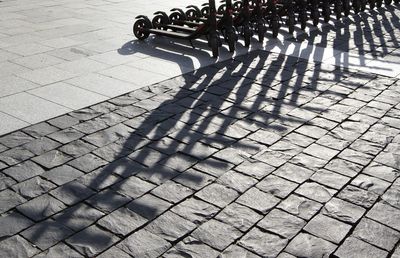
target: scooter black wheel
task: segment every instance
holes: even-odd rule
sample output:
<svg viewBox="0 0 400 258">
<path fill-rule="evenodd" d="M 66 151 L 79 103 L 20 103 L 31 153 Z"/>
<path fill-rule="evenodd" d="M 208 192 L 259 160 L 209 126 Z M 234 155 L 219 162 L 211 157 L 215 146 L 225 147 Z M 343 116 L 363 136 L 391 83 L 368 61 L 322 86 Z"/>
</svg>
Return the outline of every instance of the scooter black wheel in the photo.
<svg viewBox="0 0 400 258">
<path fill-rule="evenodd" d="M 149 34 L 148 29 L 150 29 L 146 23 L 147 22 L 143 19 L 140 19 L 136 21 L 133 26 L 133 32 L 136 38 L 140 40 L 144 40 L 149 37 L 150 33 Z"/>
<path fill-rule="evenodd" d="M 157 15 L 153 18 L 152 22 L 153 28 L 158 29 L 162 29 L 166 30 L 167 29 L 163 26 L 166 25 L 163 21 L 163 16 L 161 15 Z"/>
<path fill-rule="evenodd" d="M 224 4 L 222 4 L 222 5 L 218 7 L 217 13 L 220 14 L 224 14 L 226 9 L 226 5 Z"/>
<path fill-rule="evenodd" d="M 240 11 L 242 8 L 242 2 L 240 1 L 238 1 L 233 4 L 233 9 L 236 11 Z"/>
<path fill-rule="evenodd" d="M 184 17 L 182 17 L 182 14 L 178 12 L 174 12 L 170 14 L 169 19 L 172 25 L 173 24 L 180 23 L 178 22 L 184 20 Z"/>
<path fill-rule="evenodd" d="M 249 27 L 247 25 L 244 29 L 243 35 L 244 34 L 245 47 L 249 47 L 251 42 L 252 33 Z"/>
<path fill-rule="evenodd" d="M 209 8 L 210 9 L 208 6 L 206 6 L 201 9 L 201 14 L 204 16 L 208 16 L 210 12 Z"/>
<path fill-rule="evenodd" d="M 188 9 L 185 13 L 187 17 L 187 18 L 192 20 L 200 17 L 198 17 L 198 12 L 197 14 L 196 10 L 192 9 Z"/>
</svg>

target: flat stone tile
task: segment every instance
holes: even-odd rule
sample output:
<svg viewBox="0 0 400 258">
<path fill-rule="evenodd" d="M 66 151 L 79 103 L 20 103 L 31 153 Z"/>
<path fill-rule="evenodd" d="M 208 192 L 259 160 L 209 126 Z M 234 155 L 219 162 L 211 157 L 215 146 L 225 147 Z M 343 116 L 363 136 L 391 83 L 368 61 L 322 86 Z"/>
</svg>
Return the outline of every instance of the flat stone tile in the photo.
<svg viewBox="0 0 400 258">
<path fill-rule="evenodd" d="M 13 62 L 28 68 L 33 69 L 38 69 L 55 65 L 60 63 L 64 61 L 64 60 L 47 54 L 45 53 L 40 53 L 36 54 L 30 53 L 32 55 L 22 57 L 20 58 L 14 59 Z"/>
<path fill-rule="evenodd" d="M 150 72 L 136 68 L 124 65 L 120 65 L 98 72 L 102 75 L 108 76 L 112 78 L 136 84 L 142 86 L 146 86 L 163 81 L 164 80 L 168 79 L 168 76 L 162 75 L 156 73 Z M 131 76 L 134 74 L 140 74 L 140 76 Z"/>
<path fill-rule="evenodd" d="M 1 242 L 0 243 L 0 255 L 3 257 L 30 257 L 34 255 L 39 252 L 40 252 L 34 245 L 18 235 L 15 235 L 15 236 L 8 238 Z"/>
<path fill-rule="evenodd" d="M 280 237 L 276 235 L 264 232 L 257 228 L 254 228 L 244 236 L 239 242 L 240 245 L 254 252 L 263 257 L 276 257 L 284 248 L 288 242 L 288 240 Z"/>
<path fill-rule="evenodd" d="M 8 214 L 4 216 L 0 217 L 0 225 L 2 229 L 1 234 L 0 232 L 0 237 L 10 237 L 27 228 L 31 226 L 34 222 L 17 212 L 13 212 Z"/>
<path fill-rule="evenodd" d="M 63 82 L 52 84 L 29 91 L 29 93 L 39 97 L 50 101 L 71 109 L 79 109 L 103 101 L 107 99 L 106 97 L 83 89 Z"/>
<path fill-rule="evenodd" d="M 56 116 L 61 115 L 70 111 L 71 110 L 67 108 L 54 103 L 32 95 L 25 93 L 20 93 L 8 97 L 0 98 L 0 110 L 5 113 L 26 122 L 23 124 L 16 124 L 21 127 L 27 123 L 37 123 Z M 15 128 L 16 121 L 11 120 Z"/>
<path fill-rule="evenodd" d="M 46 85 L 69 79 L 73 77 L 78 76 L 76 74 L 53 67 L 47 67 L 45 68 L 37 69 L 32 71 L 21 73 L 19 76 L 25 79 L 40 85 Z"/>
<path fill-rule="evenodd" d="M 86 256 L 96 256 L 119 240 L 119 238 L 112 234 L 104 230 L 103 230 L 96 226 L 91 226 L 67 239 L 66 242 L 71 245 L 83 255 Z"/>
<path fill-rule="evenodd" d="M 345 241 L 338 249 L 334 254 L 338 257 L 345 257 L 354 258 L 369 257 L 369 256 L 376 257 L 385 257 L 389 254 L 387 252 L 377 248 L 356 238 L 352 237 L 348 237 Z"/>
<path fill-rule="evenodd" d="M 2 112 L 0 112 L 0 120 L 4 122 L 2 125 L 0 129 L 0 135 L 6 134 L 12 132 L 16 130 L 21 129 L 31 124 L 22 120 L 9 115 Z"/>
<path fill-rule="evenodd" d="M 3 77 L 2 80 L 3 81 L 2 86 L 0 90 L 0 97 L 3 97 L 30 90 L 41 86 L 34 83 L 19 77 L 15 76 L 6 76 L 8 77 Z"/>
<path fill-rule="evenodd" d="M 38 223 L 26 230 L 21 233 L 22 235 L 37 246 L 42 250 L 48 249 L 48 248 L 66 238 L 74 232 L 66 227 L 59 223 L 49 219 L 42 222 Z"/>
<path fill-rule="evenodd" d="M 332 243 L 322 239 L 306 233 L 301 233 L 295 237 L 288 245 L 285 249 L 285 251 L 297 257 L 327 257 L 334 252 L 337 246 Z"/>
</svg>

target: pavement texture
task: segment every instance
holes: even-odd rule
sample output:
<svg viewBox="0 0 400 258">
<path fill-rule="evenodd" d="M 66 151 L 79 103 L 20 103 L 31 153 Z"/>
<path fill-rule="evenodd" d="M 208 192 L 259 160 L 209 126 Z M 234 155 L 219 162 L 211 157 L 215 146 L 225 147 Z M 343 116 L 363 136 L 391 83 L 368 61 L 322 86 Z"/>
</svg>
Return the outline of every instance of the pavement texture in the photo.
<svg viewBox="0 0 400 258">
<path fill-rule="evenodd" d="M 293 257 L 400 257 L 400 82 L 396 75 L 381 75 L 399 60 L 399 21 L 396 7 L 388 7 L 377 12 L 347 19 L 340 25 L 312 32 L 306 38 L 291 39 L 298 45 L 334 46 L 349 54 L 334 55 L 332 62 L 315 62 L 315 51 L 292 51 L 290 55 L 264 50 L 259 50 L 145 87 L 91 106 L 29 126 L 0 137 L 0 257 L 268 257 L 288 258 Z M 351 54 L 374 57 L 379 63 L 372 72 L 371 66 L 352 63 Z M 166 58 L 175 54 L 159 48 L 157 54 Z"/>
</svg>

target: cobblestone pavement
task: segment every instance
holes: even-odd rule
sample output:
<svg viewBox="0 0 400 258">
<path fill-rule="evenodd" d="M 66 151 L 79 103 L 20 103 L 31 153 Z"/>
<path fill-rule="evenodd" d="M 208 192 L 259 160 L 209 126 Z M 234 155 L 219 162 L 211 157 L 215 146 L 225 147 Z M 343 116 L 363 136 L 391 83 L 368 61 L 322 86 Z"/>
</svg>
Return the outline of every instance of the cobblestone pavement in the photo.
<svg viewBox="0 0 400 258">
<path fill-rule="evenodd" d="M 400 133 L 400 80 L 394 78 L 317 62 L 307 62 L 306 52 L 301 58 L 256 50 L 251 54 L 201 69 L 59 117 L 14 132 L 0 138 L 0 257 L 189 257 L 329 257 L 400 257 Z M 355 51 L 363 51 L 392 60 L 398 60 L 398 20 L 393 19 L 363 32 L 362 38 L 374 32 L 375 37 L 351 48 Z M 327 44 L 349 44 L 346 37 L 325 37 Z"/>
</svg>

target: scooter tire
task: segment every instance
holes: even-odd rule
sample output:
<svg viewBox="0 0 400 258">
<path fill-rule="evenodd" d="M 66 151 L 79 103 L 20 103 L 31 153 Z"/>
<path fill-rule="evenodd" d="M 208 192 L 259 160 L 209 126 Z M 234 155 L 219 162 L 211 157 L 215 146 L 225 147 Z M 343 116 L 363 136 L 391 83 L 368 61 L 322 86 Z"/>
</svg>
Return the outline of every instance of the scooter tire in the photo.
<svg viewBox="0 0 400 258">
<path fill-rule="evenodd" d="M 144 30 L 149 29 L 147 25 L 145 20 L 144 19 L 140 19 L 136 21 L 133 26 L 133 32 L 135 36 L 138 40 L 144 40 L 148 38 L 150 34 L 150 32 Z"/>
</svg>

